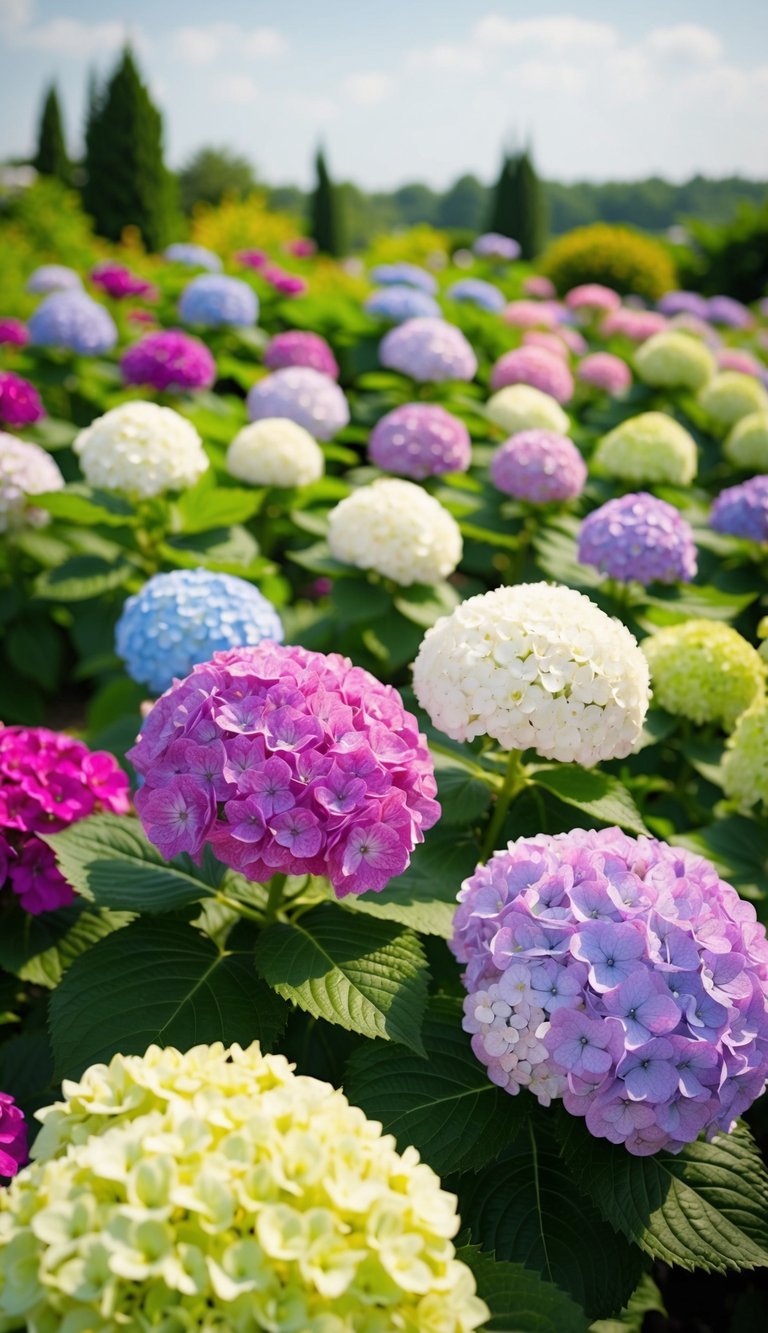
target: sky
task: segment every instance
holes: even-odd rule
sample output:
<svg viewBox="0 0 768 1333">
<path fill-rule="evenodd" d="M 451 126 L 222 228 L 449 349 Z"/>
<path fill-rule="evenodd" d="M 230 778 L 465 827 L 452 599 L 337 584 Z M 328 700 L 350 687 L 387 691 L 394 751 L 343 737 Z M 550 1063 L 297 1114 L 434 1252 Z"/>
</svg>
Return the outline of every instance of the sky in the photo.
<svg viewBox="0 0 768 1333">
<path fill-rule="evenodd" d="M 155 100 L 164 113 L 167 159 L 177 168 L 201 145 L 222 145 L 246 155 L 266 182 L 308 184 L 313 151 L 322 138 L 335 176 L 374 190 L 418 179 L 440 189 L 466 171 L 488 180 L 496 174 L 503 145 L 530 139 L 540 173 L 559 181 L 631 179 L 656 173 L 677 181 L 694 174 L 768 176 L 768 3 L 764 0 L 646 0 L 590 0 L 579 4 L 492 0 L 278 0 L 131 0 L 130 7 L 105 0 L 0 0 L 0 159 L 31 152 L 43 87 L 56 78 L 71 152 L 80 149 L 87 72 L 108 73 L 126 36 L 132 42 Z"/>
</svg>

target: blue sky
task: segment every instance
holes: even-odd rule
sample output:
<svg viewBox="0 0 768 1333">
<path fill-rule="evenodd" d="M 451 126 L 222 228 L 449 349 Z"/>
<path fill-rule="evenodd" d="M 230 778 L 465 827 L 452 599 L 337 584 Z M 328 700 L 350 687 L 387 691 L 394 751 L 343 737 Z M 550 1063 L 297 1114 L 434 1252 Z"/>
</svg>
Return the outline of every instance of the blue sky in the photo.
<svg viewBox="0 0 768 1333">
<path fill-rule="evenodd" d="M 322 136 L 335 174 L 374 189 L 420 179 L 440 188 L 466 170 L 488 179 L 496 170 L 503 141 L 531 137 L 539 167 L 546 175 L 564 180 L 632 178 L 656 172 L 678 180 L 692 173 L 768 175 L 768 4 L 763 0 L 686 0 L 635 4 L 596 0 L 579 4 L 492 0 L 223 0 L 135 0 L 128 6 L 104 0 L 0 0 L 0 158 L 30 151 L 41 91 L 46 80 L 57 78 L 71 144 L 79 146 L 87 71 L 108 71 L 127 33 L 134 43 L 153 94 L 164 112 L 168 158 L 177 167 L 200 144 L 223 144 L 249 155 L 265 180 L 306 184 L 314 146 Z"/>
</svg>

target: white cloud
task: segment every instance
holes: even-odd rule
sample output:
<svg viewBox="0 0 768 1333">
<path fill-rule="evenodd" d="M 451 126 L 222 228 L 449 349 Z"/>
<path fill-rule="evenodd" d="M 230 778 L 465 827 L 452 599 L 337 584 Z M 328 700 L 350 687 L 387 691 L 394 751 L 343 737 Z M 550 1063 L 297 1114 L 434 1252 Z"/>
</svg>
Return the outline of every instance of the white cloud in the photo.
<svg viewBox="0 0 768 1333">
<path fill-rule="evenodd" d="M 494 46 L 500 45 L 517 47 L 525 45 L 543 46 L 550 50 L 610 50 L 618 44 L 618 36 L 615 27 L 608 24 L 582 19 L 572 15 L 557 15 L 537 19 L 513 20 L 493 12 L 480 19 L 473 29 L 472 39 L 481 45 Z"/>
<path fill-rule="evenodd" d="M 342 85 L 343 91 L 350 101 L 358 105 L 375 105 L 387 99 L 391 93 L 393 84 L 390 77 L 380 72 L 371 71 L 350 75 L 344 79 Z"/>
<path fill-rule="evenodd" d="M 132 45 L 147 48 L 148 44 L 138 31 L 134 31 L 121 20 L 99 22 L 91 24 L 73 18 L 61 17 L 40 25 L 18 29 L 13 34 L 12 41 L 15 46 L 54 52 L 59 55 L 87 58 L 115 50 L 129 40 Z"/>
<path fill-rule="evenodd" d="M 645 44 L 652 54 L 677 63 L 694 65 L 712 63 L 723 54 L 723 44 L 718 35 L 710 29 L 696 24 L 678 24 L 652 30 L 645 39 Z"/>
<path fill-rule="evenodd" d="M 25 26 L 32 18 L 32 0 L 0 0 L 0 31 L 8 32 Z"/>
<path fill-rule="evenodd" d="M 267 26 L 246 29 L 230 22 L 222 22 L 205 25 L 180 27 L 171 34 L 171 50 L 175 58 L 192 63 L 212 63 L 222 55 L 235 54 L 251 59 L 271 58 L 281 55 L 287 48 L 288 44 L 284 36 L 276 28 Z"/>
</svg>

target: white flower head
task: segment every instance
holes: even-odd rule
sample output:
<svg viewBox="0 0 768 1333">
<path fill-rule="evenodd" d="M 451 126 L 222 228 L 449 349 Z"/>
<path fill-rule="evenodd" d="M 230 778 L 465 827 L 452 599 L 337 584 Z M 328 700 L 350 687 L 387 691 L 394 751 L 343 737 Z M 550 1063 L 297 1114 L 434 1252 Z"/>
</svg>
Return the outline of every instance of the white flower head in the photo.
<svg viewBox="0 0 768 1333">
<path fill-rule="evenodd" d="M 250 484 L 288 488 L 308 485 L 320 479 L 324 471 L 324 456 L 318 444 L 305 428 L 286 418 L 264 418 L 245 427 L 237 434 L 228 449 L 226 465 L 231 475 Z"/>
<path fill-rule="evenodd" d="M 174 410 L 146 401 L 129 401 L 109 411 L 79 433 L 72 445 L 86 479 L 91 485 L 146 498 L 168 491 L 179 491 L 196 483 L 210 465 L 199 435 L 191 423 Z"/>
<path fill-rule="evenodd" d="M 335 558 L 361 569 L 374 570 L 404 587 L 414 583 L 431 584 L 448 577 L 456 568 L 462 556 L 462 539 L 457 523 L 438 501 L 416 484 L 401 479 L 381 479 L 354 492 L 338 504 L 330 513 L 328 538 L 330 549 Z"/>
</svg>

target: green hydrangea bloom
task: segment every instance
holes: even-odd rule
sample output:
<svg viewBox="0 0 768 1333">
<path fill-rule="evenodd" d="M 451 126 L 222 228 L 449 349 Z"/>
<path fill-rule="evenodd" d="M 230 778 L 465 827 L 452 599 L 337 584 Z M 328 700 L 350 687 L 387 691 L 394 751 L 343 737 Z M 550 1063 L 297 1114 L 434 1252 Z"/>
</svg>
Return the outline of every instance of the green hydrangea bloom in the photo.
<svg viewBox="0 0 768 1333">
<path fill-rule="evenodd" d="M 688 718 L 698 724 L 717 722 L 729 732 L 739 717 L 765 689 L 765 668 L 759 653 L 737 631 L 721 622 L 700 619 L 669 626 L 650 636 L 641 645 L 648 659 L 655 701 L 668 712 Z"/>
<path fill-rule="evenodd" d="M 656 333 L 642 345 L 635 355 L 635 367 L 640 378 L 650 386 L 699 390 L 712 378 L 716 370 L 715 359 L 707 346 L 696 337 L 687 333 L 669 330 Z"/>
<path fill-rule="evenodd" d="M 0 1330 L 34 1329 L 36 1333 L 109 1333 L 156 1329 L 163 1333 L 351 1333 L 470 1333 L 490 1317 L 468 1268 L 455 1258 L 456 1201 L 412 1147 L 399 1154 L 392 1138 L 326 1083 L 295 1075 L 285 1058 L 218 1044 L 181 1052 L 152 1046 L 144 1057 L 115 1057 L 109 1066 L 92 1066 L 78 1083 L 64 1083 L 65 1101 L 38 1113 L 44 1125 L 33 1150 L 34 1160 L 0 1196 Z"/>
<path fill-rule="evenodd" d="M 626 420 L 599 441 L 593 460 L 594 464 L 610 476 L 635 484 L 668 483 L 682 485 L 690 483 L 695 476 L 697 467 L 697 451 L 694 439 L 676 420 L 662 412 L 647 412 Z"/>
<path fill-rule="evenodd" d="M 768 698 L 762 694 L 739 718 L 732 736 L 728 740 L 722 768 L 723 784 L 726 794 L 746 812 L 759 803 L 768 808 Z"/>
<path fill-rule="evenodd" d="M 768 411 L 768 393 L 758 379 L 751 375 L 734 371 L 721 371 L 700 392 L 699 401 L 716 426 L 729 429 L 747 415 Z"/>
<path fill-rule="evenodd" d="M 486 412 L 491 421 L 512 435 L 524 430 L 538 428 L 550 430 L 560 434 L 567 434 L 569 424 L 567 415 L 555 399 L 540 390 L 528 385 L 518 384 L 505 387 L 491 397 L 486 406 Z"/>
<path fill-rule="evenodd" d="M 723 446 L 725 455 L 734 465 L 743 470 L 764 473 L 768 471 L 768 410 L 752 412 L 741 418 L 731 430 Z"/>
</svg>

